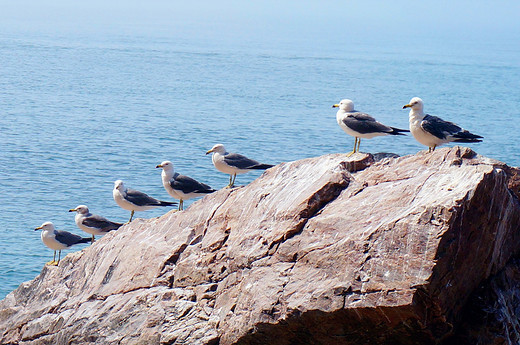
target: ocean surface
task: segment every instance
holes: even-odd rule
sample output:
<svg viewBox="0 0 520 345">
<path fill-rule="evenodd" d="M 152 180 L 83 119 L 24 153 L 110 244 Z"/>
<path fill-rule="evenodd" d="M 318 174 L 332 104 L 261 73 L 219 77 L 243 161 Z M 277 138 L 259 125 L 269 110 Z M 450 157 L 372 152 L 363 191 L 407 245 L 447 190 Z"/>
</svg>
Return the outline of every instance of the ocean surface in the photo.
<svg viewBox="0 0 520 345">
<path fill-rule="evenodd" d="M 161 185 L 160 171 L 154 167 L 163 160 L 172 160 L 177 171 L 221 189 L 228 183 L 228 176 L 215 170 L 205 152 L 217 143 L 223 143 L 230 152 L 238 152 L 260 161 L 273 164 L 332 153 L 351 151 L 354 141 L 339 128 L 331 105 L 345 98 L 353 99 L 357 109 L 371 114 L 383 123 L 400 128 L 408 128 L 408 111 L 400 109 L 414 96 L 422 97 L 427 112 L 455 122 L 473 132 L 484 136 L 484 142 L 468 145 L 478 152 L 515 166 L 520 165 L 520 81 L 520 46 L 498 43 L 429 41 L 420 47 L 392 42 L 352 42 L 339 45 L 327 41 L 309 46 L 302 39 L 289 44 L 285 41 L 210 40 L 174 37 L 163 34 L 64 35 L 12 30 L 0 35 L 0 299 L 23 282 L 34 278 L 52 257 L 52 251 L 44 246 L 34 228 L 46 221 L 53 221 L 57 228 L 88 236 L 75 227 L 74 214 L 67 211 L 80 204 L 87 204 L 92 212 L 125 223 L 130 213 L 119 208 L 112 199 L 113 181 L 121 179 L 129 186 L 164 200 L 172 200 Z M 410 136 L 383 137 L 361 141 L 361 152 L 393 152 L 404 156 L 426 149 Z M 157 217 L 167 211 L 161 209 L 136 213 L 137 217 Z M 259 173 L 237 176 L 238 185 L 250 183 Z M 77 245 L 72 251 L 80 250 L 88 245 Z"/>
</svg>

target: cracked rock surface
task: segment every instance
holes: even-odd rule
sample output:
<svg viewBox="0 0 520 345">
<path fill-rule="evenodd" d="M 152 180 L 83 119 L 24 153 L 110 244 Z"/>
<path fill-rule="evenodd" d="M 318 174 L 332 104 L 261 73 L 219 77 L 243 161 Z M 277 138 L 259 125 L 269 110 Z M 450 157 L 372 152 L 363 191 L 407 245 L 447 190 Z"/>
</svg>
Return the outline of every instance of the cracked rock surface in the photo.
<svg viewBox="0 0 520 345">
<path fill-rule="evenodd" d="M 57 268 L 46 266 L 34 280 L 23 284 L 0 302 L 0 343 L 5 344 L 285 344 L 422 344 L 478 343 L 475 339 L 504 339 L 496 344 L 519 343 L 518 317 L 520 233 L 520 170 L 478 155 L 468 148 L 454 147 L 398 158 L 387 157 L 377 161 L 370 154 L 334 154 L 282 164 L 270 169 L 248 186 L 218 191 L 195 203 L 186 211 L 168 213 L 157 219 L 138 219 L 101 239 L 82 251 L 67 255 Z"/>
</svg>

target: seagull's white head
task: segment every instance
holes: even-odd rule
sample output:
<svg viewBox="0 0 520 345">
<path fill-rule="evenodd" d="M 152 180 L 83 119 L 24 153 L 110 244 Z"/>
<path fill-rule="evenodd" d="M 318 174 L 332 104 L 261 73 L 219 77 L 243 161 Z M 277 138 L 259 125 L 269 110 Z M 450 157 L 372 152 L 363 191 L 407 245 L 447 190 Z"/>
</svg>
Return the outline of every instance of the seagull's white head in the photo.
<svg viewBox="0 0 520 345">
<path fill-rule="evenodd" d="M 162 163 L 156 166 L 156 168 L 161 168 L 165 171 L 173 171 L 174 169 L 173 163 L 170 161 L 163 161 Z"/>
<path fill-rule="evenodd" d="M 409 103 L 403 106 L 403 109 L 408 108 L 410 108 L 416 111 L 422 111 L 423 109 L 424 104 L 421 98 L 417 97 L 415 97 L 411 99 Z"/>
<path fill-rule="evenodd" d="M 352 112 L 354 109 L 354 104 L 352 100 L 348 99 L 342 99 L 339 104 L 335 104 L 331 107 L 336 108 L 338 108 L 343 111 L 348 112 Z"/>
<path fill-rule="evenodd" d="M 118 190 L 118 191 L 122 192 L 126 191 L 126 186 L 125 188 L 124 184 L 122 180 L 116 180 L 114 183 L 114 189 Z"/>
<path fill-rule="evenodd" d="M 78 205 L 76 208 L 68 210 L 70 211 L 68 212 L 77 212 L 79 214 L 88 214 L 89 212 L 89 210 L 87 206 L 85 205 Z"/>
<path fill-rule="evenodd" d="M 55 229 L 54 224 L 51 222 L 45 222 L 39 227 L 35 228 L 35 232 L 37 230 L 42 230 L 47 231 L 45 230 L 54 231 Z"/>
<path fill-rule="evenodd" d="M 226 150 L 223 144 L 215 144 L 210 150 L 205 153 L 208 154 L 213 152 L 221 154 L 225 154 L 226 152 Z"/>
</svg>

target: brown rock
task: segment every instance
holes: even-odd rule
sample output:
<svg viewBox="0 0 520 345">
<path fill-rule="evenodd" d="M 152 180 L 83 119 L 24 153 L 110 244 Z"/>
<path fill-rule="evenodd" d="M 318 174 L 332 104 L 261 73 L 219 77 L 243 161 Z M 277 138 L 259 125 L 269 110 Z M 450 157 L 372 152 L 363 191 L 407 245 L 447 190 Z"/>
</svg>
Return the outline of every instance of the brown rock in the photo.
<svg viewBox="0 0 520 345">
<path fill-rule="evenodd" d="M 277 165 L 246 187 L 221 190 L 195 203 L 186 211 L 169 213 L 157 219 L 135 221 L 79 252 L 67 255 L 57 267 L 45 267 L 36 279 L 22 285 L 0 302 L 0 340 L 4 343 L 65 344 L 302 344 L 432 344 L 466 340 L 500 334 L 506 339 L 519 339 L 505 331 L 520 311 L 510 307 L 518 296 L 518 266 L 514 260 L 520 251 L 519 170 L 478 155 L 466 148 L 455 147 L 398 158 L 383 155 L 376 163 L 371 155 L 357 154 L 351 157 L 335 154 Z M 487 329 L 475 308 L 481 311 L 500 302 L 503 307 Z M 486 294 L 486 303 L 478 303 L 484 286 L 496 292 Z"/>
</svg>

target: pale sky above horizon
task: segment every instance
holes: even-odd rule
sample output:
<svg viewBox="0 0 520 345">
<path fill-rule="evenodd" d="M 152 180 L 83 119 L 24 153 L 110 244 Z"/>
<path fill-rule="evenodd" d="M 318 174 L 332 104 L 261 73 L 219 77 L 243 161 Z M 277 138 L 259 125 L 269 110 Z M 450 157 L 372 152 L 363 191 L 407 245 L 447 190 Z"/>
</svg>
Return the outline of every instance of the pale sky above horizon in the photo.
<svg viewBox="0 0 520 345">
<path fill-rule="evenodd" d="M 520 37 L 520 1 L 510 0 L 485 1 L 481 0 L 427 1 L 367 1 L 363 2 L 330 0 L 316 1 L 277 1 L 271 0 L 246 2 L 235 0 L 212 1 L 204 0 L 191 2 L 158 0 L 144 3 L 136 0 L 118 1 L 95 0 L 86 2 L 61 0 L 44 1 L 30 0 L 7 1 L 0 0 L 0 28 L 15 30 L 36 30 L 65 32 L 72 31 L 91 31 L 111 33 L 119 32 L 145 34 L 151 31 L 175 31 L 197 33 L 201 35 L 247 35 L 261 38 L 286 35 L 290 37 L 300 35 L 309 39 L 327 39 L 339 41 L 353 37 L 359 39 L 391 39 L 396 37 L 412 40 L 417 37 L 462 40 L 466 39 L 511 42 L 511 45 L 518 45 Z"/>
</svg>

